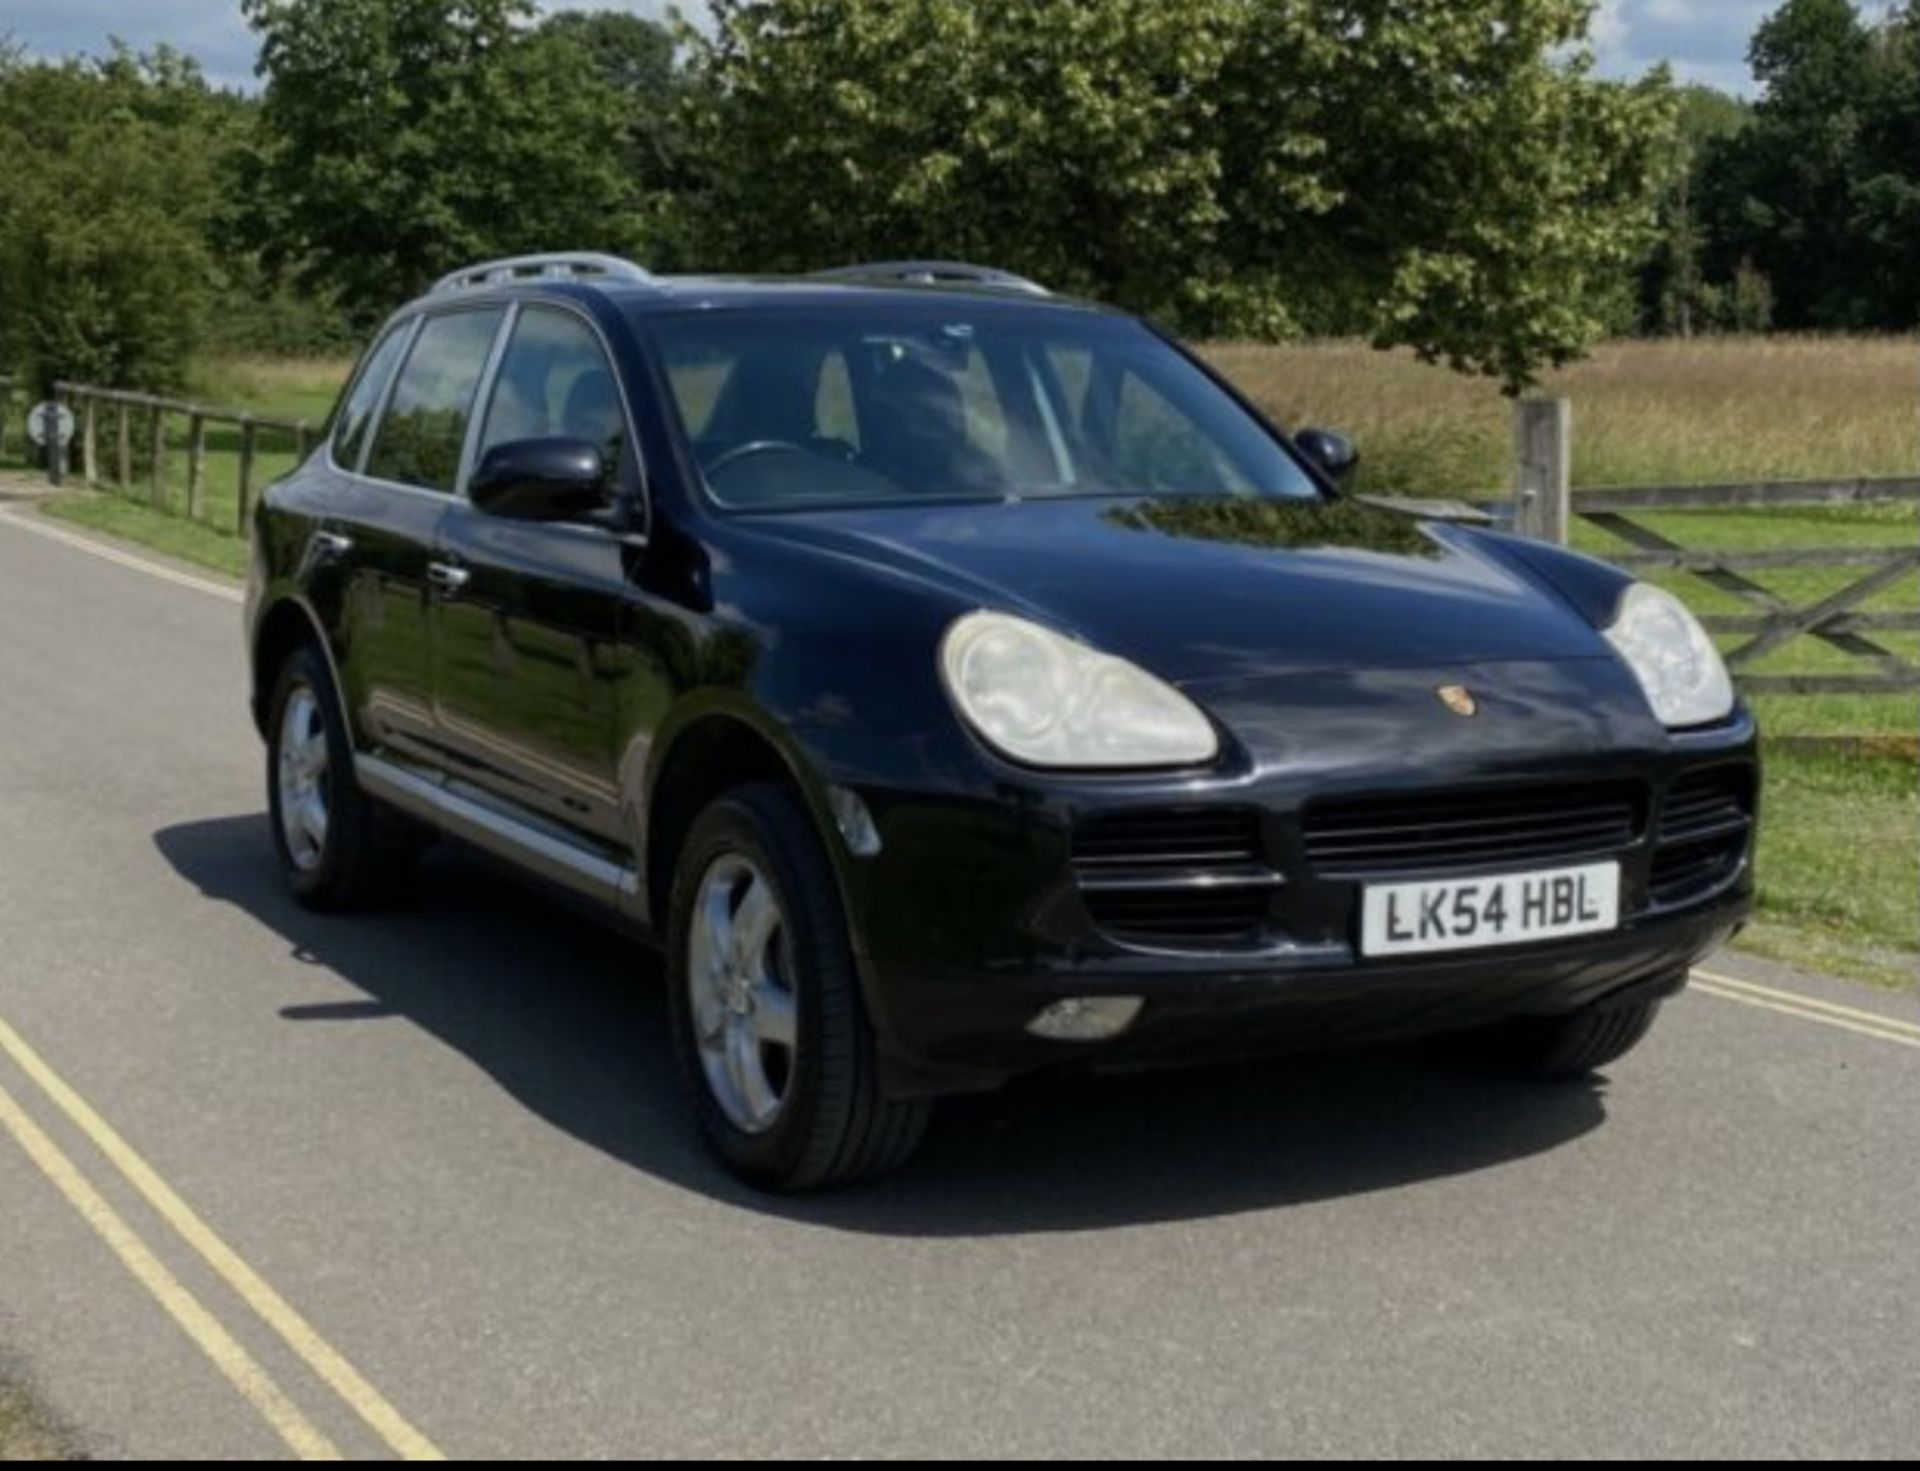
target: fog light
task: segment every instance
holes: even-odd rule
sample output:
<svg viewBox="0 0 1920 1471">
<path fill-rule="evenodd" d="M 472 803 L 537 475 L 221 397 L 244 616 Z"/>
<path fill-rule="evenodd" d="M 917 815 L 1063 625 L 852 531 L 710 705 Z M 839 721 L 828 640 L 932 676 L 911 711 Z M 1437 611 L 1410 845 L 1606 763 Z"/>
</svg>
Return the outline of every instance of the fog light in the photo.
<svg viewBox="0 0 1920 1471">
<path fill-rule="evenodd" d="M 1041 1011 L 1029 1022 L 1027 1030 L 1033 1035 L 1051 1040 L 1082 1042 L 1103 1041 L 1119 1035 L 1133 1023 L 1142 1009 L 1143 999 L 1139 997 L 1080 997 L 1062 1000 Z"/>
</svg>

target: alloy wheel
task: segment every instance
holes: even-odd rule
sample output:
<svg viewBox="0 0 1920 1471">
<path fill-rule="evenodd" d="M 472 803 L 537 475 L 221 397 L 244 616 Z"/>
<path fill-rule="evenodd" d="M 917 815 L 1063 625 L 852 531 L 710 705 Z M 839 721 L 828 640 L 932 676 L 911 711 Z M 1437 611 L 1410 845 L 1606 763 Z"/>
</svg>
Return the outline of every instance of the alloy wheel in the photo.
<svg viewBox="0 0 1920 1471">
<path fill-rule="evenodd" d="M 798 1015 L 789 954 L 788 929 L 772 884 L 756 864 L 742 854 L 724 854 L 709 866 L 700 882 L 688 938 L 687 984 L 700 1060 L 711 1095 L 731 1124 L 747 1134 L 764 1134 L 780 1120 L 793 1090 L 798 1042 Z"/>
<path fill-rule="evenodd" d="M 287 852 L 295 867 L 305 873 L 317 869 L 324 856 L 331 813 L 331 786 L 326 725 L 318 696 L 312 688 L 302 684 L 293 689 L 286 702 L 281 721 L 277 772 L 280 824 Z"/>
</svg>

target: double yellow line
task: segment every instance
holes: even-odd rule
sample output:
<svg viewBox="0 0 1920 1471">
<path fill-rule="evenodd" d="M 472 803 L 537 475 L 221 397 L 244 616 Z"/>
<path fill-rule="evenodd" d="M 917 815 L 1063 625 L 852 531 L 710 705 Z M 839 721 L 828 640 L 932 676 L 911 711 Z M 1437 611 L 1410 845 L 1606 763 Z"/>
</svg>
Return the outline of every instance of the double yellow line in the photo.
<svg viewBox="0 0 1920 1471">
<path fill-rule="evenodd" d="M 1701 970 L 1693 971 L 1693 989 L 1704 994 L 1920 1050 L 1920 1026 L 1880 1014 L 1824 1001 Z"/>
<path fill-rule="evenodd" d="M 0 1019 L 0 1050 L 93 1145 L 133 1189 L 319 1379 L 395 1453 L 407 1460 L 444 1460 L 438 1448 L 415 1428 L 333 1347 L 202 1220 L 157 1173 L 4 1019 Z M 0 1085 L 0 1125 L 224 1377 L 302 1460 L 340 1460 L 343 1453 L 275 1382 L 253 1356 L 185 1286 L 8 1091 Z"/>
</svg>

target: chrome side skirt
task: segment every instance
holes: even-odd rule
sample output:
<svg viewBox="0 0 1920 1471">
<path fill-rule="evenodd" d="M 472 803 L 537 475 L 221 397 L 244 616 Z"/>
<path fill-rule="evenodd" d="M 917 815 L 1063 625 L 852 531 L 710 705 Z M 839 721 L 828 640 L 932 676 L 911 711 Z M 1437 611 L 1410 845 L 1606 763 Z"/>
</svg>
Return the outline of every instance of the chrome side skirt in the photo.
<svg viewBox="0 0 1920 1471">
<path fill-rule="evenodd" d="M 624 914 L 635 914 L 640 888 L 637 869 L 620 863 L 532 815 L 516 813 L 488 795 L 446 778 L 427 775 L 380 757 L 358 754 L 354 762 L 356 780 L 369 795 L 456 837 L 524 867 L 550 881 Z"/>
</svg>

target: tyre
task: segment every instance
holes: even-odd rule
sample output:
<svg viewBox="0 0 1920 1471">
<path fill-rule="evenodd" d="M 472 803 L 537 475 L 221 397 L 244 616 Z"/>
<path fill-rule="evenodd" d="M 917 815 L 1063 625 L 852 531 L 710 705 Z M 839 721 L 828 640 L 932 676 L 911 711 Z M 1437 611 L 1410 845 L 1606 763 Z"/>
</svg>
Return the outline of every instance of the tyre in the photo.
<svg viewBox="0 0 1920 1471">
<path fill-rule="evenodd" d="M 801 802 L 783 786 L 758 784 L 731 791 L 696 819 L 677 861 L 669 909 L 669 976 L 674 1046 L 684 1084 L 701 1131 L 720 1160 L 738 1177 L 764 1190 L 797 1192 L 872 1178 L 903 1166 L 923 1139 L 932 1106 L 924 1100 L 890 1101 L 880 1089 L 875 1039 L 865 1008 L 830 861 Z"/>
<path fill-rule="evenodd" d="M 1540 1079 L 1579 1079 L 1627 1054 L 1646 1037 L 1661 1007 L 1659 999 L 1597 1007 L 1564 1017 L 1521 1019 L 1452 1040 L 1451 1050 L 1463 1060 L 1485 1067 Z"/>
<path fill-rule="evenodd" d="M 397 815 L 388 813 L 362 793 L 353 779 L 351 745 L 328 668 L 310 645 L 295 652 L 280 671 L 272 698 L 268 729 L 267 780 L 273 838 L 290 891 L 304 905 L 318 910 L 339 911 L 362 907 L 390 895 L 418 854 L 418 846 Z"/>
</svg>

